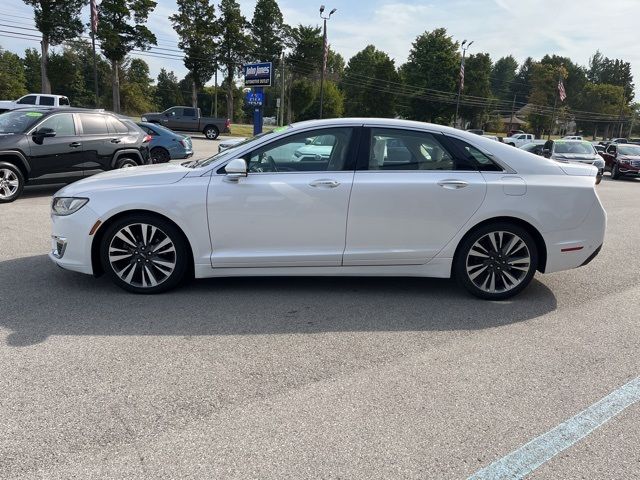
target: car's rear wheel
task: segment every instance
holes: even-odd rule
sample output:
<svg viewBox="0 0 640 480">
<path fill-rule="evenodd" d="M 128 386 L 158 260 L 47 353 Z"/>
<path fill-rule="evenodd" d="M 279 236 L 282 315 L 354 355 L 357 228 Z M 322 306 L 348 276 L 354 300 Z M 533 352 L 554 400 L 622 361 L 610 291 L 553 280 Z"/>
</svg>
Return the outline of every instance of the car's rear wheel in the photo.
<svg viewBox="0 0 640 480">
<path fill-rule="evenodd" d="M 538 261 L 538 254 L 536 244 L 531 235 L 524 229 L 516 225 L 507 223 L 497 223 L 486 225 L 477 229 L 465 237 L 461 244 L 454 261 L 454 274 L 457 280 L 472 294 L 480 298 L 492 300 L 501 300 L 509 298 L 521 292 L 530 282 L 534 276 Z"/>
<path fill-rule="evenodd" d="M 138 166 L 138 164 L 134 159 L 127 157 L 123 158 L 120 158 L 116 163 L 116 168 L 129 168 L 133 167 Z"/>
<path fill-rule="evenodd" d="M 160 163 L 165 163 L 169 162 L 170 158 L 170 154 L 165 148 L 159 147 L 154 147 L 150 152 L 151 159 L 153 164 Z"/>
<path fill-rule="evenodd" d="M 214 140 L 218 138 L 219 134 L 219 130 L 214 126 L 207 126 L 204 130 L 203 132 L 206 138 L 210 140 Z"/>
<path fill-rule="evenodd" d="M 8 203 L 17 199 L 23 191 L 25 182 L 24 176 L 18 167 L 10 163 L 4 162 L 0 162 L 0 203 Z"/>
<path fill-rule="evenodd" d="M 186 275 L 189 259 L 187 245 L 183 235 L 173 224 L 159 217 L 151 215 L 137 214 L 121 219 L 110 226 L 103 237 L 100 249 L 101 262 L 104 270 L 117 285 L 126 290 L 135 293 L 160 293 L 176 287 Z"/>
</svg>

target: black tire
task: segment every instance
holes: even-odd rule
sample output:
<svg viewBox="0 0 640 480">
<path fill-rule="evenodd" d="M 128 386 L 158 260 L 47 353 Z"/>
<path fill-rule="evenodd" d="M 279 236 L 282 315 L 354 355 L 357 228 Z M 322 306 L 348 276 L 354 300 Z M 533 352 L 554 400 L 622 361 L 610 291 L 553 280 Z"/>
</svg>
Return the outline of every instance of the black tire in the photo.
<svg viewBox="0 0 640 480">
<path fill-rule="evenodd" d="M 621 175 L 619 171 L 618 165 L 619 164 L 615 163 L 612 169 L 611 174 L 611 178 L 614 180 L 620 179 Z"/>
<path fill-rule="evenodd" d="M 508 143 L 508 145 L 511 145 L 509 146 L 515 147 L 515 143 L 510 143 L 512 142 Z"/>
<path fill-rule="evenodd" d="M 166 163 L 170 161 L 170 154 L 165 148 L 161 147 L 154 147 L 150 152 L 150 156 L 153 164 L 162 163 Z"/>
<path fill-rule="evenodd" d="M 103 269 L 115 284 L 126 291 L 141 294 L 155 294 L 170 290 L 179 285 L 184 278 L 189 268 L 190 257 L 186 240 L 182 232 L 170 222 L 160 217 L 150 214 L 139 213 L 124 217 L 109 226 L 102 239 L 100 246 L 100 257 Z M 164 243 L 168 239 L 169 243 Z"/>
<path fill-rule="evenodd" d="M 498 222 L 479 227 L 468 234 L 462 241 L 454 258 L 453 273 L 457 281 L 470 293 L 479 298 L 490 300 L 502 300 L 510 298 L 521 292 L 533 279 L 538 263 L 538 253 L 536 243 L 530 234 L 520 226 L 504 222 Z M 492 232 L 496 234 L 495 240 L 498 248 L 494 250 L 490 236 Z M 475 247 L 480 255 L 470 254 L 473 247 Z M 520 239 L 513 244 L 510 242 L 515 238 Z M 487 247 L 485 251 L 487 255 L 482 252 L 483 246 Z"/>
<path fill-rule="evenodd" d="M 119 159 L 118 159 L 116 163 L 116 168 L 120 169 L 121 168 L 127 168 L 134 167 L 139 165 L 137 161 L 132 158 L 127 157 L 123 157 Z"/>
<path fill-rule="evenodd" d="M 603 175 L 601 174 L 597 174 L 596 178 L 595 185 L 599 185 L 601 183 Z"/>
<path fill-rule="evenodd" d="M 24 188 L 25 182 L 24 176 L 19 168 L 12 163 L 4 162 L 0 162 L 0 203 L 7 203 L 15 201 L 21 194 Z"/>
<path fill-rule="evenodd" d="M 219 131 L 217 127 L 210 125 L 204 128 L 203 132 L 206 138 L 210 140 L 215 140 L 217 139 L 219 135 Z"/>
</svg>

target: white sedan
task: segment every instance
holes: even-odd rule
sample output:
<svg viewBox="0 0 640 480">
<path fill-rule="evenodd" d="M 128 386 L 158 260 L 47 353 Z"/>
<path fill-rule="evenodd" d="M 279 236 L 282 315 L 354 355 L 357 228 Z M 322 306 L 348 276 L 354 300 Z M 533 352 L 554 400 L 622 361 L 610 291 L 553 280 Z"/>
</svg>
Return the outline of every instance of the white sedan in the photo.
<svg viewBox="0 0 640 480">
<path fill-rule="evenodd" d="M 479 136 L 438 125 L 387 119 L 338 119 L 303 122 L 262 136 L 210 158 L 182 165 L 170 164 L 137 167 L 99 174 L 72 184 L 57 192 L 52 203 L 53 245 L 50 259 L 65 269 L 96 275 L 106 273 L 118 286 L 135 293 L 157 293 L 173 288 L 190 274 L 198 278 L 232 276 L 403 276 L 455 278 L 471 293 L 485 299 L 506 299 L 525 289 L 537 271 L 548 273 L 584 266 L 598 254 L 604 239 L 606 216 L 595 190 L 596 168 L 589 165 L 561 164 Z M 331 154 L 293 161 L 287 147 L 321 135 L 333 137 Z"/>
</svg>

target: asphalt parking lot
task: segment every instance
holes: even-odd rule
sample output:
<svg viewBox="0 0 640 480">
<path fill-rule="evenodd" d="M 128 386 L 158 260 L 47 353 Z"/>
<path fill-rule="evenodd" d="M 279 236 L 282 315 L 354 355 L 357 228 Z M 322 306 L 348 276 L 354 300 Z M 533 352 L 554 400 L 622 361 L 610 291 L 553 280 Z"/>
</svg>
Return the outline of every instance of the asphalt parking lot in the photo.
<svg viewBox="0 0 640 480">
<path fill-rule="evenodd" d="M 195 281 L 183 288 L 157 297 L 126 294 L 104 278 L 96 279 L 58 269 L 49 260 L 49 204 L 55 188 L 28 188 L 22 198 L 0 209 L 0 479 L 69 478 L 261 478 L 466 478 L 580 412 L 640 375 L 640 201 L 640 180 L 611 181 L 607 174 L 598 190 L 610 217 L 603 252 L 586 268 L 537 277 L 524 293 L 509 302 L 485 302 L 468 296 L 451 281 L 416 279 L 242 278 Z M 636 403 L 534 471 L 531 478 L 640 478 L 640 403 Z M 195 139 L 196 159 L 217 152 L 217 142 Z"/>
</svg>

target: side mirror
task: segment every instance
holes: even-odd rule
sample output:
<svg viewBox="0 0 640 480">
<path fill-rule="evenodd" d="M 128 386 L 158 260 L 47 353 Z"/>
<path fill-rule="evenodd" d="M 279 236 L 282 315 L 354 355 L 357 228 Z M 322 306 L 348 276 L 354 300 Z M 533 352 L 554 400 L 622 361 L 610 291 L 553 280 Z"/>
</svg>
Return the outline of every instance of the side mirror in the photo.
<svg viewBox="0 0 640 480">
<path fill-rule="evenodd" d="M 313 141 L 313 139 L 311 138 L 307 138 L 305 141 L 305 145 L 308 145 L 312 143 Z"/>
<path fill-rule="evenodd" d="M 239 158 L 230 161 L 225 167 L 226 177 L 229 181 L 237 181 L 243 177 L 247 177 L 247 162 L 243 159 Z"/>
<path fill-rule="evenodd" d="M 51 128 L 43 127 L 44 128 L 40 128 L 34 132 L 33 133 L 34 136 L 42 138 L 53 137 L 57 136 L 55 130 Z"/>
</svg>

